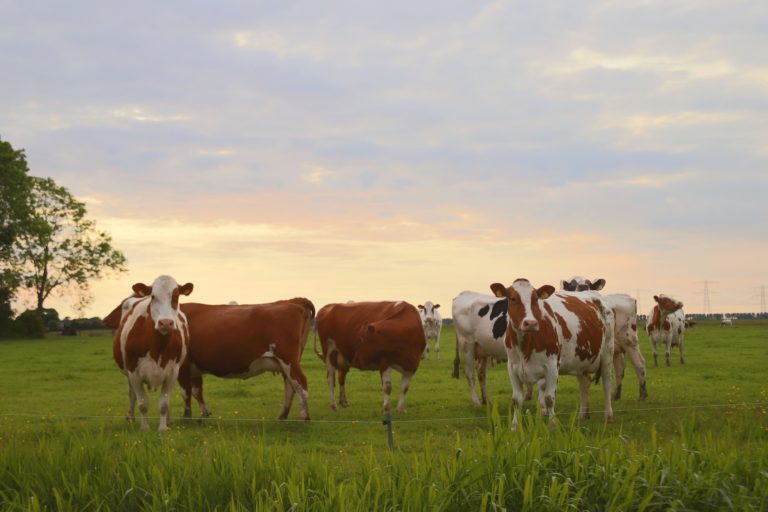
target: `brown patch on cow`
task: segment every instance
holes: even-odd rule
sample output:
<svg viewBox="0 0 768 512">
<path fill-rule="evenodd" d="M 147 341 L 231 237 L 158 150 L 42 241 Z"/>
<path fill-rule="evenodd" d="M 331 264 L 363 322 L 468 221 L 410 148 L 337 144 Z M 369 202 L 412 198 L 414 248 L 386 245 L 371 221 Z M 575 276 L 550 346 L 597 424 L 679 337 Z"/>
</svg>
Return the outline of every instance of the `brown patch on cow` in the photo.
<svg viewBox="0 0 768 512">
<path fill-rule="evenodd" d="M 631 330 L 636 332 L 637 330 L 637 325 L 633 323 L 632 325 L 631 323 Z"/>
<path fill-rule="evenodd" d="M 172 330 L 166 335 L 162 335 L 154 329 L 154 322 L 150 315 L 138 317 L 127 336 L 127 342 L 125 348 L 125 361 L 122 361 L 122 353 L 120 346 L 121 330 L 116 334 L 113 350 L 118 366 L 132 372 L 136 370 L 140 358 L 149 356 L 163 368 L 171 361 L 179 362 L 181 359 L 183 343 L 181 330 Z M 125 366 L 120 366 L 121 362 Z M 185 328 L 180 325 L 181 329 Z"/>
<path fill-rule="evenodd" d="M 671 326 L 671 325 L 669 321 L 665 319 L 665 320 L 662 324 L 662 326 L 663 330 L 668 331 L 670 330 Z"/>
<path fill-rule="evenodd" d="M 682 332 L 682 330 L 679 326 L 678 328 L 678 334 L 681 334 Z"/>
<path fill-rule="evenodd" d="M 576 335 L 576 342 L 575 353 L 577 357 L 583 361 L 590 360 L 594 361 L 599 354 L 603 342 L 604 332 L 604 327 L 600 315 L 602 304 L 597 300 L 590 300 L 584 301 L 572 296 L 567 296 L 563 298 L 564 307 L 575 314 L 579 319 L 579 325 L 580 329 Z"/>
</svg>

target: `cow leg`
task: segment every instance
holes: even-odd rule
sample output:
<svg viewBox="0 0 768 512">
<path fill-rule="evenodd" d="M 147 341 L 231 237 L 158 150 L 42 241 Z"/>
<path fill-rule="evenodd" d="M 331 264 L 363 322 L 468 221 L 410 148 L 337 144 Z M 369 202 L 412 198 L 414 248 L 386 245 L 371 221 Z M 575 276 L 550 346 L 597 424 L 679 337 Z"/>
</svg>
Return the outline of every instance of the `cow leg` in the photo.
<svg viewBox="0 0 768 512">
<path fill-rule="evenodd" d="M 149 403 L 147 394 L 140 376 L 139 376 L 134 373 L 130 373 L 128 378 L 132 389 L 136 397 L 141 418 L 140 428 L 143 430 L 149 430 L 149 425 L 147 415 Z"/>
<path fill-rule="evenodd" d="M 283 420 L 287 419 L 292 403 L 295 393 L 293 385 L 290 381 L 289 376 L 284 376 L 284 400 L 283 407 L 277 419 L 279 420 Z"/>
<path fill-rule="evenodd" d="M 658 367 L 658 354 L 656 341 L 652 339 L 651 341 L 652 343 L 652 348 L 654 363 L 654 367 Z"/>
<path fill-rule="evenodd" d="M 580 396 L 578 419 L 587 419 L 590 417 L 589 408 L 589 389 L 591 381 L 589 374 L 581 373 L 576 376 L 579 384 Z"/>
<path fill-rule="evenodd" d="M 335 367 L 327 360 L 327 379 L 329 387 L 330 393 L 330 408 L 335 411 L 337 408 L 337 404 L 335 398 L 335 391 L 336 371 Z"/>
<path fill-rule="evenodd" d="M 680 363 L 681 365 L 684 364 L 683 345 L 683 341 L 682 336 L 679 343 L 680 359 Z"/>
<path fill-rule="evenodd" d="M 166 378 L 162 385 L 160 396 L 158 402 L 158 408 L 160 416 L 160 421 L 158 429 L 158 433 L 168 429 L 168 425 L 170 421 L 170 395 L 174 385 L 176 378 L 173 378 Z"/>
<path fill-rule="evenodd" d="M 133 390 L 131 386 L 130 380 L 128 380 L 128 386 L 129 406 L 126 418 L 127 421 L 132 422 L 135 420 L 135 413 L 136 395 Z"/>
<path fill-rule="evenodd" d="M 668 340 L 666 343 L 666 353 L 665 351 L 666 359 L 666 366 L 670 367 L 671 347 L 671 341 Z"/>
<path fill-rule="evenodd" d="M 387 368 L 380 371 L 381 378 L 384 397 L 383 408 L 384 412 L 390 412 L 390 398 L 392 386 L 391 377 L 391 368 Z"/>
<path fill-rule="evenodd" d="M 308 404 L 308 383 L 305 375 L 302 370 L 301 371 L 297 358 L 290 366 L 290 378 L 293 381 L 287 381 L 293 392 L 299 395 L 300 405 L 300 418 L 304 420 L 310 420 Z M 287 401 L 287 408 L 290 409 L 291 403 L 293 397 L 291 395 L 291 401 Z M 286 398 L 288 392 L 286 390 Z"/>
<path fill-rule="evenodd" d="M 555 413 L 555 399 L 558 377 L 558 364 L 548 364 L 545 377 L 543 381 L 543 386 L 541 379 L 539 382 L 539 399 L 543 407 L 542 412 L 550 421 L 554 419 Z"/>
<path fill-rule="evenodd" d="M 440 330 L 438 330 L 437 337 L 436 335 L 434 348 L 436 356 L 436 360 L 440 361 Z"/>
<path fill-rule="evenodd" d="M 405 401 L 405 397 L 407 392 L 409 388 L 409 382 L 413 375 L 413 372 L 406 372 L 402 372 L 402 377 L 400 395 L 397 410 L 398 413 L 406 413 Z"/>
<path fill-rule="evenodd" d="M 612 371 L 611 367 L 612 359 L 611 355 L 606 354 L 602 358 L 601 366 L 599 370 L 601 373 L 601 377 L 603 381 L 605 420 L 608 423 L 613 423 L 613 411 L 612 406 L 611 385 Z M 623 363 L 623 357 L 622 359 L 622 365 Z"/>
<path fill-rule="evenodd" d="M 616 379 L 613 396 L 613 400 L 619 400 L 621 396 L 621 392 L 625 369 L 624 353 L 620 350 L 615 350 L 613 356 L 613 362 L 615 377 Z"/>
<path fill-rule="evenodd" d="M 475 388 L 474 368 L 475 364 L 475 349 L 473 341 L 465 344 L 464 355 L 465 372 L 470 390 L 472 406 L 475 407 L 480 407 L 481 404 L 476 393 Z"/>
<path fill-rule="evenodd" d="M 532 399 L 533 392 L 533 388 L 534 384 L 532 383 L 525 383 L 525 392 L 524 401 L 528 401 Z"/>
<path fill-rule="evenodd" d="M 487 393 L 486 378 L 487 374 L 486 370 L 487 366 L 488 358 L 487 356 L 481 358 L 477 361 L 478 365 L 477 371 L 478 373 L 478 379 L 480 386 L 481 390 L 482 404 L 487 404 Z"/>
<path fill-rule="evenodd" d="M 638 377 L 640 391 L 639 392 L 639 400 L 644 400 L 647 398 L 646 377 L 646 370 L 645 368 L 646 364 L 642 354 L 637 346 L 626 348 L 626 352 L 630 359 L 630 360 L 634 367 Z"/>
<path fill-rule="evenodd" d="M 512 358 L 508 356 L 507 365 L 508 372 L 513 392 L 513 415 L 511 427 L 511 430 L 515 431 L 518 426 L 519 411 L 521 410 L 523 403 L 523 389 L 524 385 L 513 365 Z"/>
<path fill-rule="evenodd" d="M 342 407 L 349 407 L 350 405 L 347 399 L 346 392 L 346 377 L 349 370 L 339 368 L 339 387 L 340 391 L 339 396 L 339 402 Z"/>
<path fill-rule="evenodd" d="M 422 353 L 421 358 L 423 360 L 429 360 L 429 353 L 430 349 L 429 344 L 429 339 L 427 339 L 426 342 L 425 347 Z"/>
<path fill-rule="evenodd" d="M 194 397 L 198 403 L 200 408 L 202 417 L 208 417 L 212 415 L 206 404 L 204 400 L 203 391 L 203 379 L 202 375 L 191 378 L 191 392 Z M 186 416 L 186 409 L 185 411 L 185 418 Z M 191 409 L 190 411 L 190 417 L 191 415 Z"/>
</svg>

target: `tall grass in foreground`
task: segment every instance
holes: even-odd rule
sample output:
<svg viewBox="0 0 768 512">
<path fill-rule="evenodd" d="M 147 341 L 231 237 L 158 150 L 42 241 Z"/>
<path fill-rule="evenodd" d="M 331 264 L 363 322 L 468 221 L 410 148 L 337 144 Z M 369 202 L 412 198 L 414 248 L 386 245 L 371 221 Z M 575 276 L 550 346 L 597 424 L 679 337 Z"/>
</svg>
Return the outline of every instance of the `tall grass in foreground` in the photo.
<svg viewBox="0 0 768 512">
<path fill-rule="evenodd" d="M 695 421 L 682 426 L 679 435 L 670 442 L 657 444 L 654 436 L 644 446 L 612 432 L 590 432 L 572 422 L 550 428 L 540 420 L 526 418 L 518 432 L 510 432 L 494 410 L 486 428 L 471 439 L 456 438 L 452 446 L 444 446 L 426 435 L 422 449 L 409 453 L 370 450 L 354 471 L 344 471 L 330 463 L 328 454 L 306 453 L 288 444 L 266 444 L 261 434 L 242 429 L 191 444 L 182 426 L 164 434 L 79 428 L 56 422 L 33 436 L 5 443 L 0 452 L 0 508 L 6 510 L 407 510 L 583 510 L 765 510 L 768 506 L 768 447 L 761 429 L 744 420 L 744 432 L 698 434 Z"/>
</svg>

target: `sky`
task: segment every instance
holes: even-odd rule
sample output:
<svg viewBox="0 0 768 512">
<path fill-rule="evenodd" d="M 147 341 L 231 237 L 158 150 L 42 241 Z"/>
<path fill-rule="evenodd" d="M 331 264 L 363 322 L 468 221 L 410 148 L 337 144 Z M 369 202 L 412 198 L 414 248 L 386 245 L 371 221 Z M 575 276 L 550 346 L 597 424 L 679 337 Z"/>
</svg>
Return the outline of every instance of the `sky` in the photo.
<svg viewBox="0 0 768 512">
<path fill-rule="evenodd" d="M 759 311 L 768 277 L 768 3 L 762 0 L 472 1 L 276 1 L 60 2 L 0 1 L 0 137 L 26 153 L 31 175 L 52 177 L 85 203 L 98 228 L 109 232 L 128 260 L 128 272 L 92 282 L 94 301 L 82 314 L 102 317 L 130 293 L 130 285 L 167 274 L 196 286 L 188 301 L 258 303 L 296 296 L 308 296 L 316 305 L 354 300 L 434 301 L 449 318 L 451 299 L 464 289 L 490 293 L 489 284 L 525 277 L 538 287 L 575 276 L 606 279 L 605 293 L 628 293 L 638 298 L 641 314 L 650 310 L 654 294 L 665 293 L 685 302 L 687 313 L 703 313 L 707 297 L 712 312 Z M 48 300 L 63 315 L 77 315 L 71 295 Z"/>
</svg>

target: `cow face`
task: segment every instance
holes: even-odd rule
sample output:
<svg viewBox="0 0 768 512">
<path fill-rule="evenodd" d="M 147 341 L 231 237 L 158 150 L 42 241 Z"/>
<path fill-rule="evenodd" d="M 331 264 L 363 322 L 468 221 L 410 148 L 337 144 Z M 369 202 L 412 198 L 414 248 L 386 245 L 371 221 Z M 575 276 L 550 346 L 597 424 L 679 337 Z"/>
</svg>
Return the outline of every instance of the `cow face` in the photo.
<svg viewBox="0 0 768 512">
<path fill-rule="evenodd" d="M 193 289 L 193 283 L 188 283 L 180 287 L 172 277 L 168 276 L 160 276 L 153 283 L 151 287 L 141 283 L 137 283 L 133 286 L 133 290 L 137 297 L 151 297 L 149 309 L 151 319 L 154 321 L 154 327 L 160 334 L 165 335 L 174 330 L 178 330 L 179 298 L 180 295 L 189 295 Z"/>
<path fill-rule="evenodd" d="M 434 304 L 430 301 L 426 301 L 423 305 L 418 305 L 419 312 L 423 322 L 431 321 L 436 322 L 436 311 L 440 306 L 440 304 Z"/>
<path fill-rule="evenodd" d="M 572 292 L 593 291 L 599 291 L 604 287 L 606 282 L 605 279 L 597 279 L 594 283 L 591 281 L 580 276 L 575 276 L 568 280 L 561 281 L 561 289 Z"/>
<path fill-rule="evenodd" d="M 665 295 L 661 294 L 657 296 L 654 294 L 654 299 L 658 305 L 661 310 L 668 313 L 673 312 L 679 309 L 683 308 L 683 303 Z"/>
<path fill-rule="evenodd" d="M 491 289 L 497 297 L 507 297 L 509 321 L 512 328 L 519 332 L 538 332 L 541 313 L 539 301 L 548 298 L 556 290 L 550 285 L 545 285 L 535 290 L 527 279 L 516 279 L 508 289 L 499 283 L 492 284 Z"/>
</svg>

